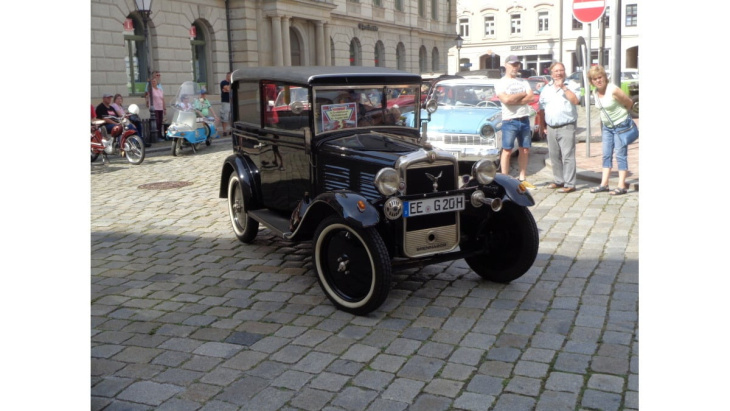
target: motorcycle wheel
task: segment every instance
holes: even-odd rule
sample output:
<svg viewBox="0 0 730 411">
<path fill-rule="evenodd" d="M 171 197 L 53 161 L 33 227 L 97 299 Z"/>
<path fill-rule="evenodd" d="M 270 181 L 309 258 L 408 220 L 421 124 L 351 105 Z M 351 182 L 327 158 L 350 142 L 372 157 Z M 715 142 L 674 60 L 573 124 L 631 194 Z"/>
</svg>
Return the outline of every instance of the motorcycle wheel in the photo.
<svg viewBox="0 0 730 411">
<path fill-rule="evenodd" d="M 100 132 L 92 132 L 90 138 L 92 145 L 93 143 L 102 144 L 102 137 Z M 92 162 L 96 161 L 99 156 L 100 152 L 101 151 L 96 151 L 95 152 L 93 148 L 90 151 L 91 158 L 91 162 Z"/>
<path fill-rule="evenodd" d="M 171 152 L 172 156 L 177 156 L 181 154 L 182 152 L 182 147 L 183 139 L 181 138 L 174 138 L 172 142 L 171 148 Z"/>
<path fill-rule="evenodd" d="M 125 140 L 124 147 L 125 155 L 130 163 L 137 165 L 142 163 L 145 157 L 145 149 L 143 140 L 137 135 L 131 135 Z"/>
<path fill-rule="evenodd" d="M 90 154 L 91 158 L 91 161 L 92 163 L 98 159 L 99 153 L 95 153 L 92 149 Z"/>
</svg>

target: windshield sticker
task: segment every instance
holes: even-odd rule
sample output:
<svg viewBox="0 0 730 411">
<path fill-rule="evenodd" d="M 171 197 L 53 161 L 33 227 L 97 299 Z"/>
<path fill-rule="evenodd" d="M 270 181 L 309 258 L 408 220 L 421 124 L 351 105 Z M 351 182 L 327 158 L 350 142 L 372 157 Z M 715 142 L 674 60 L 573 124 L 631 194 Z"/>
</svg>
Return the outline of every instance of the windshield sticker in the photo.
<svg viewBox="0 0 730 411">
<path fill-rule="evenodd" d="M 354 128 L 357 124 L 357 103 L 351 102 L 350 103 L 323 105 L 321 106 L 323 131 L 335 130 L 345 128 Z"/>
</svg>

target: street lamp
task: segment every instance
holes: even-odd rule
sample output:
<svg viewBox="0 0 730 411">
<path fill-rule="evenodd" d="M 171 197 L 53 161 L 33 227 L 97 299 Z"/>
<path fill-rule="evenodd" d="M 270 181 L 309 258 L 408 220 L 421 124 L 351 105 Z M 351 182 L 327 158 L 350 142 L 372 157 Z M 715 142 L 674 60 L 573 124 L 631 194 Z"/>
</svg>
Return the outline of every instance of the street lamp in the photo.
<svg viewBox="0 0 730 411">
<path fill-rule="evenodd" d="M 460 70 L 460 49 L 462 48 L 463 42 L 463 38 L 459 35 L 461 34 L 457 34 L 457 36 L 455 39 L 457 51 L 457 67 L 456 73 L 457 75 Z"/>
<path fill-rule="evenodd" d="M 138 14 L 142 17 L 144 30 L 145 47 L 145 51 L 147 63 L 147 81 L 149 81 L 151 73 L 151 64 L 150 51 L 149 38 L 148 25 L 149 19 L 151 12 L 152 4 L 153 0 L 135 0 L 135 7 Z"/>
</svg>

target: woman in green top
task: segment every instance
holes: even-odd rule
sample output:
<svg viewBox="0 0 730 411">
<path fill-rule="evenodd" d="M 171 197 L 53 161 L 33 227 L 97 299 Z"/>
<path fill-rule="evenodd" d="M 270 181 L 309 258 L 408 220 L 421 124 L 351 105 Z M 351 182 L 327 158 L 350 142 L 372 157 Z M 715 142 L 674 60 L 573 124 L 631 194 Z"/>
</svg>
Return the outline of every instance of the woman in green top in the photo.
<svg viewBox="0 0 730 411">
<path fill-rule="evenodd" d="M 633 118 L 628 114 L 633 102 L 621 89 L 613 84 L 609 84 L 605 70 L 602 66 L 592 66 L 588 73 L 591 84 L 595 87 L 594 95 L 597 107 L 601 108 L 602 134 L 602 150 L 603 154 L 602 175 L 600 186 L 590 189 L 591 193 L 609 191 L 609 178 L 612 166 L 612 158 L 615 151 L 619 179 L 617 187 L 609 193 L 613 195 L 619 195 L 626 194 L 627 190 L 625 181 L 628 173 L 627 146 L 626 142 L 620 138 L 620 133 L 632 126 Z M 638 129 L 634 126 L 633 130 L 638 136 Z"/>
</svg>

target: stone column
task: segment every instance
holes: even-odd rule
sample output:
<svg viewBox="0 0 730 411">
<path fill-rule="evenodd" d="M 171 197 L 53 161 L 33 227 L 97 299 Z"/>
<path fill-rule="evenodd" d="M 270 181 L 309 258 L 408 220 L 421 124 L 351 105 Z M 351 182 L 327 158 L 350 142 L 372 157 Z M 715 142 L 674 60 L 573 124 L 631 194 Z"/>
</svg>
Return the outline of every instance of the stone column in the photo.
<svg viewBox="0 0 730 411">
<path fill-rule="evenodd" d="M 271 16 L 272 22 L 272 46 L 273 66 L 283 66 L 282 38 L 282 32 L 281 17 L 277 16 Z"/>
<path fill-rule="evenodd" d="M 283 60 L 284 66 L 291 67 L 291 62 L 290 23 L 291 18 L 286 16 L 282 17 L 282 23 L 281 34 L 283 41 Z"/>
<path fill-rule="evenodd" d="M 324 23 L 324 41 L 325 61 L 325 65 L 330 67 L 332 59 L 330 44 L 331 32 L 329 24 Z"/>
<path fill-rule="evenodd" d="M 316 56 L 316 61 L 317 65 L 322 66 L 326 65 L 326 60 L 328 47 L 325 41 L 324 30 L 324 23 L 321 21 L 316 21 L 316 46 L 315 50 Z"/>
</svg>

